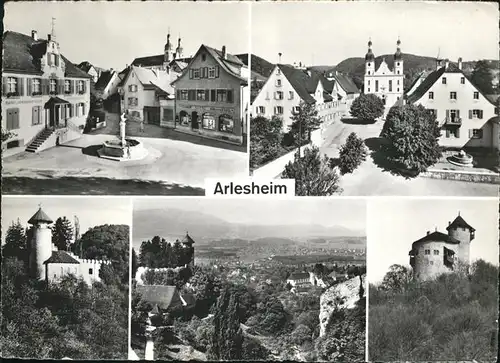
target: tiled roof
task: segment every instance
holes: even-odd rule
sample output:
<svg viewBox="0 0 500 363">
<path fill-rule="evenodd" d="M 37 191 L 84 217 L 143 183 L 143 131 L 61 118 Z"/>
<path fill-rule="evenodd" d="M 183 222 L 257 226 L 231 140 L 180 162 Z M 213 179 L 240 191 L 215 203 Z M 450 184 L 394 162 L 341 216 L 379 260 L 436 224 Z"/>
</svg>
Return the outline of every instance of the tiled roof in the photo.
<svg viewBox="0 0 500 363">
<path fill-rule="evenodd" d="M 335 79 L 335 80 L 344 91 L 349 94 L 350 93 L 360 93 L 360 91 L 356 85 L 354 83 L 351 78 L 343 74 L 339 73 L 338 73 L 334 75 Z"/>
<path fill-rule="evenodd" d="M 133 66 L 143 66 L 141 67 L 158 66 L 163 65 L 164 58 L 164 54 L 161 54 L 157 55 L 143 57 L 135 58 L 132 63 Z"/>
<path fill-rule="evenodd" d="M 92 64 L 91 63 L 87 61 L 84 61 L 79 64 L 78 65 L 77 67 L 83 71 L 87 73 L 88 73 L 91 68 L 92 68 Z"/>
<path fill-rule="evenodd" d="M 137 285 L 137 291 L 141 296 L 141 301 L 149 303 L 154 307 L 156 306 L 160 309 L 165 310 L 170 307 L 179 306 L 183 304 L 176 286 L 154 285 Z"/>
<path fill-rule="evenodd" d="M 309 273 L 305 272 L 297 272 L 290 274 L 291 275 L 287 278 L 290 280 L 296 280 L 309 279 L 310 277 Z"/>
<path fill-rule="evenodd" d="M 439 241 L 454 244 L 458 244 L 461 242 L 460 241 L 448 235 L 441 232 L 435 231 L 414 242 L 413 245 L 420 243 L 431 241 Z"/>
<path fill-rule="evenodd" d="M 95 85 L 95 88 L 104 90 L 111 80 L 115 72 L 113 71 L 103 71 L 97 81 Z"/>
<path fill-rule="evenodd" d="M 42 39 L 35 40 L 30 36 L 16 32 L 10 31 L 6 31 L 3 35 L 3 54 L 2 67 L 4 72 L 15 72 L 42 75 L 40 59 L 46 53 L 47 41 Z M 92 77 L 77 67 L 61 54 L 61 57 L 65 63 L 65 77 L 91 78 Z"/>
<path fill-rule="evenodd" d="M 333 101 L 333 97 L 328 93 L 327 92 L 323 92 L 323 98 L 325 102 Z"/>
<path fill-rule="evenodd" d="M 196 243 L 195 242 L 189 235 L 187 232 L 186 235 L 184 237 L 181 241 L 181 243 L 192 244 Z"/>
<path fill-rule="evenodd" d="M 463 228 L 467 228 L 471 230 L 471 231 L 475 231 L 475 229 L 471 226 L 459 215 L 455 219 L 446 229 L 449 230 L 452 228 L 458 227 Z"/>
<path fill-rule="evenodd" d="M 51 257 L 44 262 L 44 264 L 55 263 L 78 264 L 81 263 L 66 252 L 64 251 L 52 251 L 52 253 Z"/>
<path fill-rule="evenodd" d="M 318 80 L 314 81 L 305 70 L 297 69 L 291 65 L 281 64 L 277 64 L 283 74 L 287 79 L 295 90 L 301 99 L 308 103 L 316 103 L 315 99 L 310 94 L 315 92 Z"/>
<path fill-rule="evenodd" d="M 118 84 L 118 87 L 120 87 L 124 85 L 126 79 L 127 79 L 129 72 L 130 74 L 131 67 L 127 67 L 118 74 L 118 78 L 119 76 L 121 80 L 120 81 Z"/>
<path fill-rule="evenodd" d="M 30 224 L 35 224 L 38 222 L 48 223 L 52 223 L 53 222 L 51 218 L 39 207 L 38 211 L 28 220 L 29 225 Z"/>
</svg>

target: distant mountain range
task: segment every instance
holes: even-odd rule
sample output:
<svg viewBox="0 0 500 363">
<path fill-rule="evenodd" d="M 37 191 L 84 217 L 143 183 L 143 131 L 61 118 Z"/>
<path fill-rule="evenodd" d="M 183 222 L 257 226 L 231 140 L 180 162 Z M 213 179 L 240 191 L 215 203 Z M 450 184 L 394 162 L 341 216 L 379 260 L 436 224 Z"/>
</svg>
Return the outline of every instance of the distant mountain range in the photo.
<svg viewBox="0 0 500 363">
<path fill-rule="evenodd" d="M 340 226 L 325 226 L 317 224 L 289 225 L 281 225 L 243 224 L 231 223 L 224 220 L 202 212 L 190 211 L 168 208 L 163 209 L 157 209 L 134 211 L 133 222 L 133 235 L 134 245 L 144 240 L 150 239 L 156 235 L 167 238 L 169 236 L 182 236 L 187 232 L 198 242 L 205 242 L 223 239 L 248 239 L 255 240 L 265 238 L 310 238 L 333 237 L 364 237 L 366 232 L 354 230 Z"/>
</svg>

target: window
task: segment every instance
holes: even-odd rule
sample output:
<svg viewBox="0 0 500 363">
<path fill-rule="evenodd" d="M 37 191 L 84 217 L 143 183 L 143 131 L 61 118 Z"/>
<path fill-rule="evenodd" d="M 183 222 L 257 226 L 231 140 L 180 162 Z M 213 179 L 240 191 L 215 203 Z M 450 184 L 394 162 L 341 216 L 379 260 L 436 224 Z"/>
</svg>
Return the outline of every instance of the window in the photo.
<svg viewBox="0 0 500 363">
<path fill-rule="evenodd" d="M 368 79 L 367 84 L 370 85 L 370 80 L 369 81 Z"/>
<path fill-rule="evenodd" d="M 276 106 L 274 109 L 274 114 L 277 115 L 282 115 L 283 113 L 283 107 L 281 106 Z"/>
<path fill-rule="evenodd" d="M 6 125 L 7 131 L 19 129 L 19 108 L 10 108 L 12 109 L 7 109 Z"/>
<path fill-rule="evenodd" d="M 372 72 L 368 71 L 368 75 L 371 75 L 371 73 Z"/>
<path fill-rule="evenodd" d="M 392 80 L 389 80 L 389 92 L 392 92 Z"/>
<path fill-rule="evenodd" d="M 138 86 L 136 85 L 129 85 L 129 92 L 137 92 L 138 88 Z M 80 90 L 80 83 L 79 85 L 79 92 Z M 81 80 L 80 82 L 82 82 Z"/>
<path fill-rule="evenodd" d="M 470 130 L 470 137 L 476 139 L 482 139 L 483 137 L 483 130 L 481 129 L 474 129 Z"/>
<path fill-rule="evenodd" d="M 379 88 L 379 82 L 377 79 L 375 82 L 375 92 L 378 92 Z"/>
<path fill-rule="evenodd" d="M 138 98 L 136 97 L 129 97 L 128 100 L 128 105 L 131 106 L 137 106 L 138 104 Z"/>
<path fill-rule="evenodd" d="M 216 78 L 216 74 L 215 67 L 210 67 L 208 70 L 208 78 Z"/>
<path fill-rule="evenodd" d="M 280 100 L 284 99 L 283 98 L 283 92 L 281 91 L 276 91 L 275 94 L 275 99 Z"/>
<path fill-rule="evenodd" d="M 455 92 L 450 92 L 450 100 L 456 100 L 457 98 L 457 93 Z"/>
<path fill-rule="evenodd" d="M 400 70 L 397 70 L 397 74 L 400 74 Z"/>
<path fill-rule="evenodd" d="M 289 98 L 290 100 L 294 98 L 294 92 L 293 91 L 289 91 Z"/>
<path fill-rule="evenodd" d="M 397 65 L 398 66 L 401 64 L 398 62 Z"/>
<path fill-rule="evenodd" d="M 434 99 L 434 92 L 430 91 L 429 94 L 429 99 L 432 100 Z"/>
<path fill-rule="evenodd" d="M 89 275 L 92 275 L 93 273 L 93 269 L 91 268 L 89 268 Z"/>
<path fill-rule="evenodd" d="M 474 92 L 473 94 L 473 98 L 474 100 L 478 100 L 479 98 L 479 92 Z"/>
<path fill-rule="evenodd" d="M 65 80 L 64 83 L 64 90 L 66 94 L 70 93 L 71 91 L 71 82 L 69 80 Z"/>
<path fill-rule="evenodd" d="M 232 133 L 234 130 L 234 121 L 231 115 L 224 114 L 219 117 L 219 131 L 224 132 L 228 132 Z"/>
<path fill-rule="evenodd" d="M 193 78 L 195 79 L 199 79 L 200 77 L 200 69 L 193 69 Z"/>
<path fill-rule="evenodd" d="M 370 92 L 370 88 L 368 88 L 368 94 Z"/>
<path fill-rule="evenodd" d="M 437 114 L 437 110 L 435 109 L 428 109 L 428 111 L 431 115 L 436 116 Z"/>
<path fill-rule="evenodd" d="M 434 250 L 433 253 L 435 255 L 439 255 L 439 250 Z"/>
<path fill-rule="evenodd" d="M 202 61 L 206 61 L 206 55 L 204 52 L 201 57 L 202 59 Z"/>
<path fill-rule="evenodd" d="M 430 255 L 430 249 L 426 249 L 424 252 L 425 255 Z"/>
<path fill-rule="evenodd" d="M 180 111 L 179 116 L 181 126 L 182 125 L 187 126 L 189 125 L 191 120 L 189 115 L 186 111 L 182 110 L 184 111 Z"/>
<path fill-rule="evenodd" d="M 281 79 L 276 79 L 276 86 L 279 87 L 282 85 Z"/>
<path fill-rule="evenodd" d="M 188 90 L 181 90 L 180 93 L 180 100 L 188 100 Z"/>
<path fill-rule="evenodd" d="M 397 80 L 397 85 L 400 85 L 400 80 Z"/>
<path fill-rule="evenodd" d="M 472 119 L 474 118 L 481 119 L 483 118 L 483 110 L 475 109 L 469 111 L 469 118 Z"/>
<path fill-rule="evenodd" d="M 217 89 L 217 102 L 227 102 L 227 91 L 224 89 Z"/>
<path fill-rule="evenodd" d="M 208 113 L 204 113 L 202 116 L 202 127 L 205 129 L 211 130 L 215 130 L 215 118 L 212 114 Z"/>
<path fill-rule="evenodd" d="M 465 77 L 461 77 L 460 83 L 463 84 L 465 84 Z"/>
<path fill-rule="evenodd" d="M 85 92 L 85 86 L 84 81 L 80 80 L 79 82 L 78 80 L 78 91 L 81 95 L 82 94 Z M 138 91 L 137 90 L 137 85 L 134 85 L 134 92 Z"/>
<path fill-rule="evenodd" d="M 40 106 L 33 106 L 32 111 L 32 125 L 40 125 L 42 122 L 41 117 L 42 111 L 42 107 Z"/>
<path fill-rule="evenodd" d="M 280 68 L 277 68 L 276 74 L 279 75 L 281 74 L 281 72 Z"/>
<path fill-rule="evenodd" d="M 8 94 L 13 94 L 17 93 L 18 87 L 17 78 L 13 77 L 9 77 L 7 82 L 8 82 L 7 90 Z"/>
<path fill-rule="evenodd" d="M 264 114 L 265 112 L 265 107 L 263 106 L 257 106 L 257 114 Z"/>
<path fill-rule="evenodd" d="M 442 80 L 442 84 L 447 84 L 447 80 L 446 77 L 443 77 Z"/>
<path fill-rule="evenodd" d="M 57 92 L 57 80 L 55 79 L 50 79 L 50 94 L 56 94 Z"/>
<path fill-rule="evenodd" d="M 370 66 L 371 66 L 371 63 L 369 61 L 367 65 Z"/>
<path fill-rule="evenodd" d="M 41 79 L 37 78 L 34 78 L 32 81 L 32 95 L 41 95 Z"/>
<path fill-rule="evenodd" d="M 199 101 L 207 101 L 206 92 L 205 90 L 196 90 L 196 100 Z"/>
<path fill-rule="evenodd" d="M 397 88 L 397 92 L 401 91 L 400 90 L 400 88 Z"/>
</svg>

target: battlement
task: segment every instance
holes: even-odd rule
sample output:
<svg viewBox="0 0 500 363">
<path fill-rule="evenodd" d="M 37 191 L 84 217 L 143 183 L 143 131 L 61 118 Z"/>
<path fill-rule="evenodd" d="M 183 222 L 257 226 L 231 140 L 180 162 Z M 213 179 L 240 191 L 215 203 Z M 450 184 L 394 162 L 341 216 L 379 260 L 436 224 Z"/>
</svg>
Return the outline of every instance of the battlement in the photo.
<svg viewBox="0 0 500 363">
<path fill-rule="evenodd" d="M 106 265 L 111 264 L 111 261 L 105 260 L 86 259 L 85 259 L 78 259 L 80 263 L 91 264 L 97 265 L 98 264 L 104 264 Z"/>
</svg>

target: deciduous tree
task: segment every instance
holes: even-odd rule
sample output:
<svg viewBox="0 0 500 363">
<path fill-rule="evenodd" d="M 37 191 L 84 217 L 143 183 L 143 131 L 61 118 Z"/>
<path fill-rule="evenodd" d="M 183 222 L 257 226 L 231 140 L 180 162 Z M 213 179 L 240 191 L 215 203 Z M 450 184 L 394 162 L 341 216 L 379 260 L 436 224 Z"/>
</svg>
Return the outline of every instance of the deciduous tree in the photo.
<svg viewBox="0 0 500 363">
<path fill-rule="evenodd" d="M 480 89 L 483 93 L 487 94 L 491 94 L 495 93 L 493 82 L 493 77 L 492 70 L 490 66 L 487 62 L 483 60 L 479 60 L 475 65 L 471 75 L 471 80 L 474 85 Z"/>
<path fill-rule="evenodd" d="M 250 124 L 250 167 L 254 169 L 276 158 L 282 151 L 281 144 L 283 137 L 283 122 L 281 118 L 277 117 L 273 117 L 270 119 L 260 116 L 252 118 Z"/>
<path fill-rule="evenodd" d="M 363 120 L 367 120 L 372 121 L 382 116 L 384 112 L 384 103 L 379 97 L 374 94 L 360 94 L 352 103 L 350 112 L 352 116 L 358 119 Z"/>
<path fill-rule="evenodd" d="M 340 147 L 339 156 L 340 166 L 340 170 L 342 174 L 352 173 L 356 168 L 360 166 L 362 162 L 366 160 L 367 153 L 367 149 L 364 143 L 363 139 L 357 136 L 353 131 L 348 137 L 345 143 Z"/>
<path fill-rule="evenodd" d="M 311 132 L 319 128 L 321 124 L 321 120 L 319 116 L 318 117 L 318 112 L 314 103 L 308 103 L 301 101 L 298 107 L 297 112 L 293 114 L 291 118 L 292 122 L 290 127 L 290 131 L 294 137 L 296 141 L 296 145 L 300 146 L 304 143 L 308 142 L 310 139 Z"/>
</svg>

